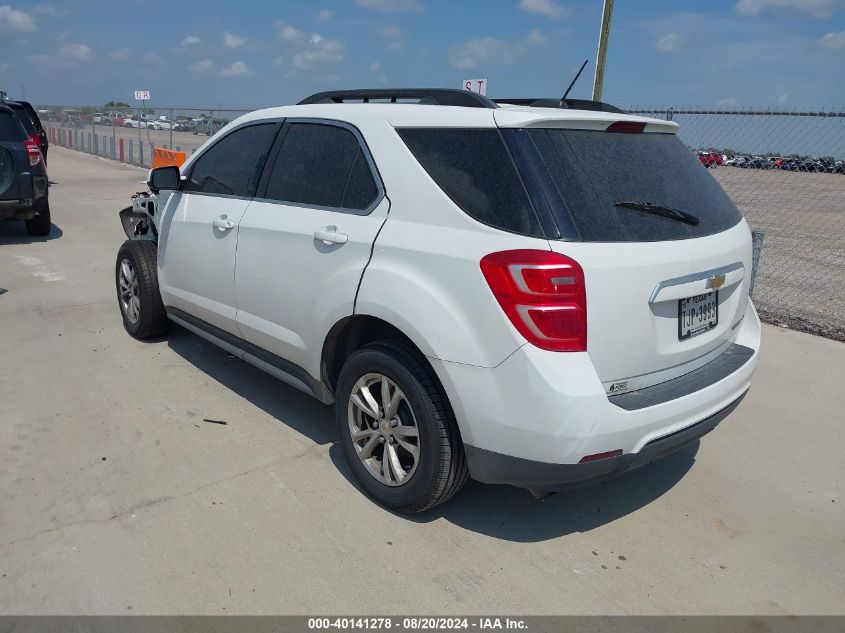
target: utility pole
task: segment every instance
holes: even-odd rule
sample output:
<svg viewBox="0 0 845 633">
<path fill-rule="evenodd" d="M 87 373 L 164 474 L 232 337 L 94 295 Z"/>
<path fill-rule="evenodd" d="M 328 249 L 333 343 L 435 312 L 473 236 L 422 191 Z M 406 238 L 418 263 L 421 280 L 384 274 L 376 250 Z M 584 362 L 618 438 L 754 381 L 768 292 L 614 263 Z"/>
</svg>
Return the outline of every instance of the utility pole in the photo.
<svg viewBox="0 0 845 633">
<path fill-rule="evenodd" d="M 607 48 L 610 32 L 614 0 L 604 0 L 600 33 L 594 78 L 593 92 L 592 97 L 593 101 L 601 101 Z"/>
</svg>

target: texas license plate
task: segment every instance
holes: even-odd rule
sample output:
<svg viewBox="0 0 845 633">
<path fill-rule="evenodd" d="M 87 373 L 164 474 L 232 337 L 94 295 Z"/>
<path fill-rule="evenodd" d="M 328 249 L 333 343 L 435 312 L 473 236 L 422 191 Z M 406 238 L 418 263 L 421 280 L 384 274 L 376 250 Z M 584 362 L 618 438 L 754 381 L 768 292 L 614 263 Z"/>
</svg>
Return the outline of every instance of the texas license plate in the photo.
<svg viewBox="0 0 845 633">
<path fill-rule="evenodd" d="M 679 301 L 678 309 L 679 321 L 678 326 L 679 340 L 683 340 L 707 331 L 716 327 L 718 323 L 718 290 L 678 300 Z"/>
</svg>

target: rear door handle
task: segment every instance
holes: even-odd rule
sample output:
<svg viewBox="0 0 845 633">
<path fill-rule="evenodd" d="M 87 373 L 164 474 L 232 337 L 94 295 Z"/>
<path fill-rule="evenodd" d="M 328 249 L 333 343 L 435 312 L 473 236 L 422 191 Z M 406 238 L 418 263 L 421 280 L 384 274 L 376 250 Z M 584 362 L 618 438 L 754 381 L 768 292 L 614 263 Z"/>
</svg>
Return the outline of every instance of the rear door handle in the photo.
<svg viewBox="0 0 845 633">
<path fill-rule="evenodd" d="M 233 221 L 222 218 L 217 218 L 212 221 L 212 225 L 216 228 L 222 230 L 228 230 L 233 229 L 235 225 Z"/>
<path fill-rule="evenodd" d="M 327 245 L 336 244 L 345 244 L 348 240 L 348 235 L 338 232 L 338 226 L 328 226 L 317 230 L 314 234 L 314 239 L 322 242 Z"/>
</svg>

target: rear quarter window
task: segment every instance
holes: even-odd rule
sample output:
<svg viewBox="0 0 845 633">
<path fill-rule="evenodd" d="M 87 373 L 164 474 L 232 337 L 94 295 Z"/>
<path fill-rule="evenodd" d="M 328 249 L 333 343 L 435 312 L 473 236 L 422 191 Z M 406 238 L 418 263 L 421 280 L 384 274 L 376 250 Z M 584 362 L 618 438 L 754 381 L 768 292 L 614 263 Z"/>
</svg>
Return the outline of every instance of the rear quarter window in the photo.
<svg viewBox="0 0 845 633">
<path fill-rule="evenodd" d="M 498 129 L 412 128 L 396 130 L 420 164 L 443 191 L 459 207 L 470 216 L 483 223 L 506 231 L 531 236 L 544 237 L 540 223 Z"/>
</svg>

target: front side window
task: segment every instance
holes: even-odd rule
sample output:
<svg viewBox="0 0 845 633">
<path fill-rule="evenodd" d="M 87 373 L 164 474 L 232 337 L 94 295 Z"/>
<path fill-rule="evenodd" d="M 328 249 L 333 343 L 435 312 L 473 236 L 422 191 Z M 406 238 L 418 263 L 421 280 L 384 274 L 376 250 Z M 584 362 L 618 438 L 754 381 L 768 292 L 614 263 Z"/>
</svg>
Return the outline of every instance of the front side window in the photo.
<svg viewBox="0 0 845 633">
<path fill-rule="evenodd" d="M 236 129 L 217 142 L 198 158 L 191 169 L 186 190 L 192 192 L 243 197 L 254 197 L 263 167 L 278 128 L 278 123 L 264 123 Z"/>
<path fill-rule="evenodd" d="M 378 188 L 363 150 L 356 136 L 348 128 L 318 123 L 290 123 L 269 178 L 265 198 L 291 204 L 363 211 L 369 208 L 378 197 Z"/>
</svg>

